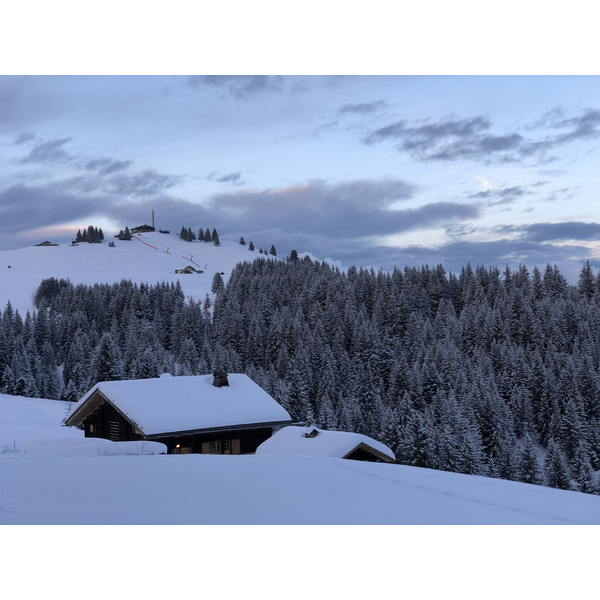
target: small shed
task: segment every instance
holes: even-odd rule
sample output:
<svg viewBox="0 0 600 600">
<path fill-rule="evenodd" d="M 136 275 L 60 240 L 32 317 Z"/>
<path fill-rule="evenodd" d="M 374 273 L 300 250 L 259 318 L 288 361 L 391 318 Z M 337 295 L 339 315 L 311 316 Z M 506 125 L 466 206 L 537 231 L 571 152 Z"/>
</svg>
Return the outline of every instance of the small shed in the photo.
<svg viewBox="0 0 600 600">
<path fill-rule="evenodd" d="M 186 267 L 174 270 L 176 274 L 192 274 L 196 272 L 197 272 L 196 269 L 190 266 L 186 266 Z"/>
<path fill-rule="evenodd" d="M 282 428 L 257 448 L 256 454 L 304 455 L 367 461 L 395 463 L 395 454 L 384 444 L 365 435 L 349 432 L 324 430 L 314 427 L 287 426 Z"/>
<path fill-rule="evenodd" d="M 288 412 L 245 374 L 219 374 L 217 378 L 212 375 L 171 377 L 103 382 L 96 384 L 73 408 L 65 420 L 65 425 L 83 428 L 85 436 L 121 441 L 145 440 L 161 442 L 166 445 L 169 453 L 244 454 L 254 453 L 257 447 L 272 435 L 275 429 L 292 423 Z M 227 378 L 227 384 L 223 384 L 222 376 Z"/>
</svg>

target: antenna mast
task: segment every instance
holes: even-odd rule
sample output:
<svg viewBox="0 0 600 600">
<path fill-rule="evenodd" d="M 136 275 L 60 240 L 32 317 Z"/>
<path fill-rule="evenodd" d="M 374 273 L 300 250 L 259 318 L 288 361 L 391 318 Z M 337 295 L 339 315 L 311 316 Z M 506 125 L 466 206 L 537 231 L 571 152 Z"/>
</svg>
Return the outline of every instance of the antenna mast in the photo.
<svg viewBox="0 0 600 600">
<path fill-rule="evenodd" d="M 154 229 L 155 225 L 154 210 L 154 209 L 152 211 L 152 226 Z"/>
</svg>

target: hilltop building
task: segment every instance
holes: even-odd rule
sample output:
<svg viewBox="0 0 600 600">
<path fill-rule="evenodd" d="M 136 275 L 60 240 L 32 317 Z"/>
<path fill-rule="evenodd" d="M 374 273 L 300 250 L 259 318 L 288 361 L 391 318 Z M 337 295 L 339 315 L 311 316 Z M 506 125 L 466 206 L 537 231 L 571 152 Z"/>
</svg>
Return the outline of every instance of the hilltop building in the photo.
<svg viewBox="0 0 600 600">
<path fill-rule="evenodd" d="M 132 234 L 143 233 L 155 232 L 155 227 L 145 224 L 140 226 L 132 228 L 131 231 Z"/>
</svg>

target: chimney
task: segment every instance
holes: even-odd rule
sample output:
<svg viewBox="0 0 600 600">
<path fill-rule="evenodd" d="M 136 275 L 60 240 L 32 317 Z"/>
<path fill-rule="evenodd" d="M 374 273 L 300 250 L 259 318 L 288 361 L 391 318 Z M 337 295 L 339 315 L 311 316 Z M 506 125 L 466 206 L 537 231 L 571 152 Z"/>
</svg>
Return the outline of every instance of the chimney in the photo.
<svg viewBox="0 0 600 600">
<path fill-rule="evenodd" d="M 213 375 L 214 376 L 213 383 L 214 386 L 219 388 L 225 386 L 229 386 L 227 373 L 224 371 L 215 371 Z"/>
</svg>

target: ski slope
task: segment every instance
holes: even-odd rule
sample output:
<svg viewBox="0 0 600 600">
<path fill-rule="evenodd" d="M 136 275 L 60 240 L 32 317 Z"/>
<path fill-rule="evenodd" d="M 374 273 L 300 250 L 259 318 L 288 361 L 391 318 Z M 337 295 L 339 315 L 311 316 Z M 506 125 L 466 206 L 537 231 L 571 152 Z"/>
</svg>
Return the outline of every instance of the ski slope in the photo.
<svg viewBox="0 0 600 600">
<path fill-rule="evenodd" d="M 38 452 L 33 457 L 22 452 L 35 439 L 72 438 L 74 447 L 80 444 L 82 432 L 61 425 L 68 402 L 0 396 L 0 524 L 214 525 L 223 524 L 295 525 L 488 524 L 600 524 L 600 497 L 519 483 L 404 466 L 304 456 L 243 455 L 59 456 Z"/>
<path fill-rule="evenodd" d="M 34 310 L 33 295 L 42 279 L 50 277 L 69 279 L 73 284 L 115 283 L 125 279 L 138 283 L 174 282 L 179 280 L 186 296 L 201 300 L 210 290 L 214 273 L 222 273 L 225 284 L 236 263 L 267 256 L 234 242 L 222 241 L 219 247 L 199 241 L 187 242 L 172 234 L 145 233 L 137 234 L 130 242 L 107 238 L 100 244 L 79 243 L 76 247 L 69 244 L 44 247 L 33 246 L 15 250 L 0 251 L 0 307 L 4 309 L 8 301 L 23 315 L 28 311 Z M 190 265 L 204 273 L 176 274 L 175 270 Z M 109 247 L 109 241 L 114 241 L 116 247 Z"/>
</svg>

